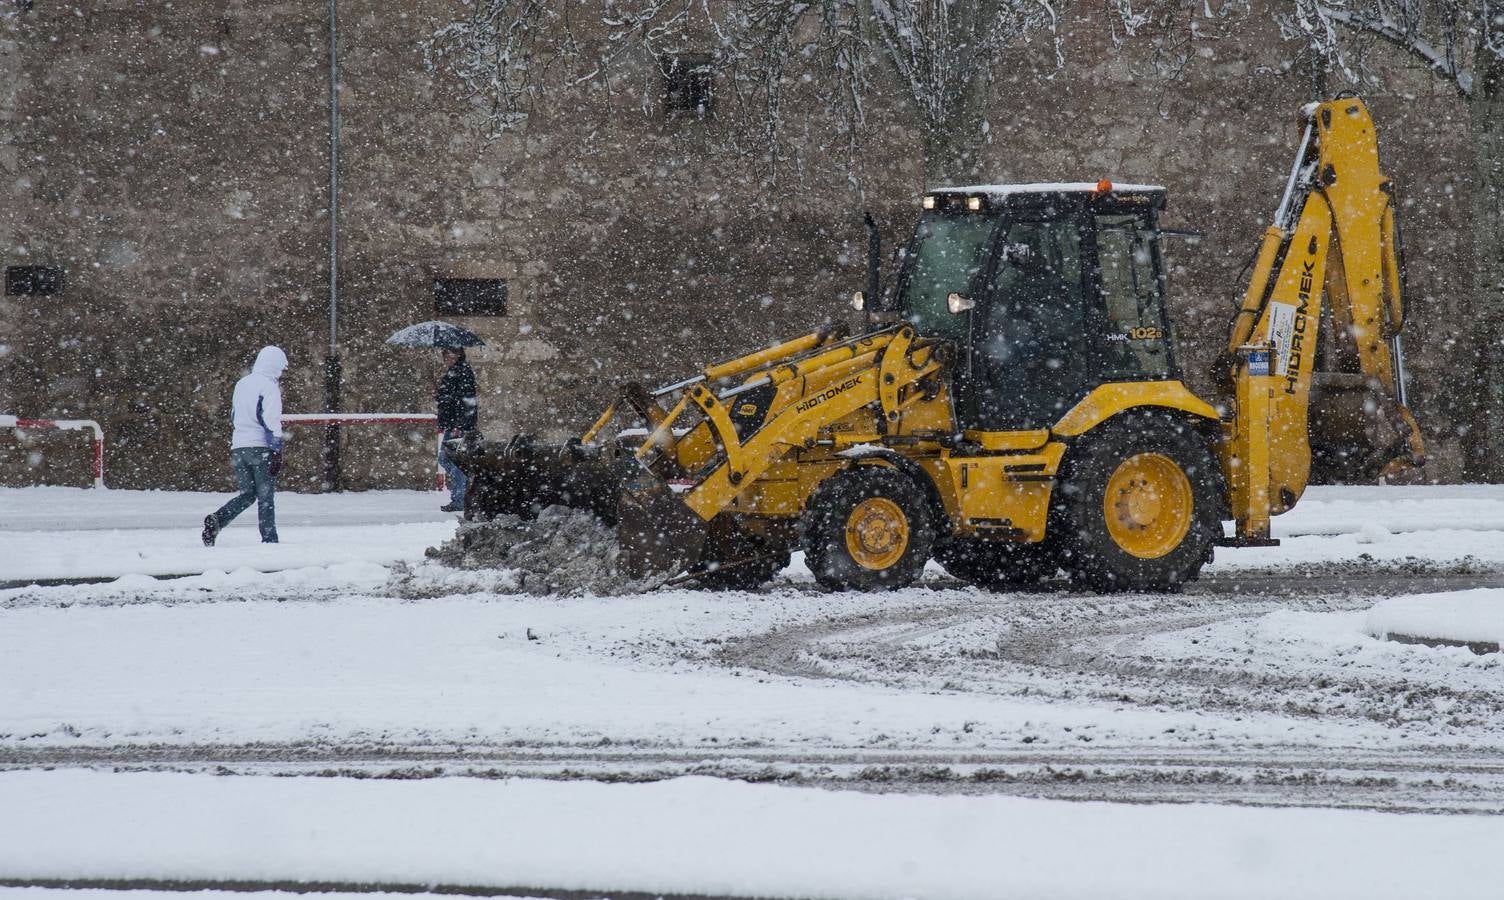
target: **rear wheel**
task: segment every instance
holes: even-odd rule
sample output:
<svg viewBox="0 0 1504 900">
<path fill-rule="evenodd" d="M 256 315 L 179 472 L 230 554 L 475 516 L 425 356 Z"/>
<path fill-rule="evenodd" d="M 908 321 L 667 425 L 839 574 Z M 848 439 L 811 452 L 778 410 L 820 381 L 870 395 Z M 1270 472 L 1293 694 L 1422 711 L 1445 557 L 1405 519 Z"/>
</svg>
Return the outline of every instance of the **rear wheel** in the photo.
<svg viewBox="0 0 1504 900">
<path fill-rule="evenodd" d="M 935 557 L 951 576 L 986 589 L 1001 589 L 1036 585 L 1054 576 L 1058 569 L 1058 564 L 1049 549 L 1038 544 L 1018 544 L 979 539 L 953 538 L 936 547 Z"/>
<path fill-rule="evenodd" d="M 806 512 L 804 535 L 806 559 L 818 583 L 827 588 L 869 590 L 898 588 L 912 583 L 929 557 L 933 533 L 923 491 L 909 476 L 897 470 L 874 466 L 864 466 L 843 471 L 831 477 L 816 491 Z"/>
<path fill-rule="evenodd" d="M 1195 577 L 1210 558 L 1214 539 L 1220 533 L 1219 498 L 1223 495 L 1221 470 L 1203 439 L 1185 423 L 1158 416 L 1133 416 L 1085 438 L 1067 457 L 1049 537 L 1070 577 L 1098 590 L 1172 590 Z"/>
</svg>

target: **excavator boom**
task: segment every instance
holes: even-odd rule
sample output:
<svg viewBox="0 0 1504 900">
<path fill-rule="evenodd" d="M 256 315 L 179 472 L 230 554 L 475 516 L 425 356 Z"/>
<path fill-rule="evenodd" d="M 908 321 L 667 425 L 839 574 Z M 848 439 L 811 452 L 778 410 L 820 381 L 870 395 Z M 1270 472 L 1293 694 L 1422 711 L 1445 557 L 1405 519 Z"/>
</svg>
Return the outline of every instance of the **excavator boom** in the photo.
<svg viewBox="0 0 1504 900">
<path fill-rule="evenodd" d="M 1380 169 L 1375 128 L 1364 103 L 1354 97 L 1306 106 L 1302 111 L 1303 136 L 1287 188 L 1272 224 L 1265 233 L 1230 338 L 1236 411 L 1223 452 L 1241 539 L 1249 543 L 1268 537 L 1268 517 L 1292 508 L 1311 479 L 1314 460 L 1321 476 L 1335 480 L 1366 480 L 1425 462 L 1424 443 L 1407 405 L 1401 334 L 1404 323 L 1402 269 L 1394 219 L 1392 182 Z"/>
</svg>

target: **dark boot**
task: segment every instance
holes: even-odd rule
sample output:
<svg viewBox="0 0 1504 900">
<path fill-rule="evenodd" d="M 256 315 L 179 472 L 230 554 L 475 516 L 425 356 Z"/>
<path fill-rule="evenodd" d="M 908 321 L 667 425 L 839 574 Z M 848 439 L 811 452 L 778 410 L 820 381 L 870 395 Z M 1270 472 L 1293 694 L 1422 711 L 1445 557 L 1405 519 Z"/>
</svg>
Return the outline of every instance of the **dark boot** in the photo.
<svg viewBox="0 0 1504 900">
<path fill-rule="evenodd" d="M 215 516 L 211 514 L 205 517 L 201 536 L 204 546 L 214 546 L 220 527 Z"/>
</svg>

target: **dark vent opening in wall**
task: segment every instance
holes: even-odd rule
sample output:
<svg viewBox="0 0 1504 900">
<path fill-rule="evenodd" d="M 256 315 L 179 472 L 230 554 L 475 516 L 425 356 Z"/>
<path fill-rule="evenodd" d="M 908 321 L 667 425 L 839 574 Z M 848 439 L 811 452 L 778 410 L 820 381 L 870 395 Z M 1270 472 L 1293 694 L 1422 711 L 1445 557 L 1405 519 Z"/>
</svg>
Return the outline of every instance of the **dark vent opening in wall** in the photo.
<svg viewBox="0 0 1504 900">
<path fill-rule="evenodd" d="M 438 314 L 461 316 L 506 316 L 507 284 L 505 279 L 457 278 L 436 278 L 434 284 L 435 309 Z"/>
<path fill-rule="evenodd" d="M 666 115 L 670 118 L 682 117 L 709 118 L 714 112 L 714 58 L 708 54 L 680 54 L 661 57 L 660 64 L 664 78 L 664 106 Z"/>
<path fill-rule="evenodd" d="M 63 287 L 63 272 L 60 268 L 44 266 L 23 265 L 6 267 L 5 294 L 9 296 L 34 295 L 48 295 L 60 293 Z"/>
</svg>

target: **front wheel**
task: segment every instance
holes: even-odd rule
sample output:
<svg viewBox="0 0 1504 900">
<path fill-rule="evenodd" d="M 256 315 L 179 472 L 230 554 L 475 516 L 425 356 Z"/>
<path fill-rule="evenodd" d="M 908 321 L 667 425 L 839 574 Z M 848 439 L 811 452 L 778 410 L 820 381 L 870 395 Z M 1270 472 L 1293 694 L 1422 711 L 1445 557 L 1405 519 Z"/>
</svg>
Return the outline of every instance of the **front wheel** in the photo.
<svg viewBox="0 0 1504 900">
<path fill-rule="evenodd" d="M 831 590 L 878 590 L 905 587 L 915 580 L 929 557 L 933 531 L 923 491 L 908 475 L 896 470 L 873 465 L 844 470 L 830 478 L 814 494 L 805 513 L 804 539 L 806 559 L 818 583 Z"/>
<path fill-rule="evenodd" d="M 1214 540 L 1220 532 L 1221 470 L 1203 438 L 1186 423 L 1156 416 L 1136 416 L 1100 427 L 1099 432 L 1087 436 L 1067 456 L 1050 536 L 1065 570 L 1076 580 L 1098 590 L 1171 591 L 1195 577 L 1210 558 Z"/>
</svg>

